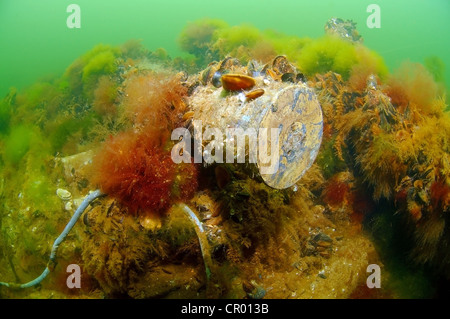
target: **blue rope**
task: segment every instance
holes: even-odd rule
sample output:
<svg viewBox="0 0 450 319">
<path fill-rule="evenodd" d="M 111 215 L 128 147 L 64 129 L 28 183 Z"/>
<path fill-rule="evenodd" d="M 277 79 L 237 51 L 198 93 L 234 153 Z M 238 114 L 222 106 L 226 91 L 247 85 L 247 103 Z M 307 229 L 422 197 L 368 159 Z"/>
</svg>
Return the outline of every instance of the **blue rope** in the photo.
<svg viewBox="0 0 450 319">
<path fill-rule="evenodd" d="M 59 246 L 64 240 L 68 234 L 74 226 L 84 211 L 92 201 L 101 196 L 104 195 L 100 190 L 97 190 L 87 195 L 70 220 L 63 231 L 60 235 L 55 241 L 53 245 L 49 260 L 46 267 L 40 276 L 29 282 L 24 284 L 0 282 L 0 286 L 3 286 L 13 288 L 27 288 L 32 287 L 42 282 L 51 271 L 50 267 L 55 263 L 56 255 Z"/>
</svg>

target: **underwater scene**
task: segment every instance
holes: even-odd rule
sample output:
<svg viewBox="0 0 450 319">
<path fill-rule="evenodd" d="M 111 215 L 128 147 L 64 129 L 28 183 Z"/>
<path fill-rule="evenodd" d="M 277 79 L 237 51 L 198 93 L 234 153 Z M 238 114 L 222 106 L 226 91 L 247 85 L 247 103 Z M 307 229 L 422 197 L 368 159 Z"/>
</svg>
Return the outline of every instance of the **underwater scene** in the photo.
<svg viewBox="0 0 450 319">
<path fill-rule="evenodd" d="M 207 1 L 1 0 L 0 7 L 0 299 L 8 299 L 314 299 L 417 299 L 450 297 L 450 4 L 449 0 L 320 0 L 259 0 L 216 2 Z"/>
</svg>

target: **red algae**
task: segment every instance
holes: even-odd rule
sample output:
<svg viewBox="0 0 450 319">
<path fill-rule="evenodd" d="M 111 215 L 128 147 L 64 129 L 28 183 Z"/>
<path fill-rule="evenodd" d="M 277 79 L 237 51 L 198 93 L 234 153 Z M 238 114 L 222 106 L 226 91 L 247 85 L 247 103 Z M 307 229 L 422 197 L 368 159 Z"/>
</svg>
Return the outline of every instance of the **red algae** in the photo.
<svg viewBox="0 0 450 319">
<path fill-rule="evenodd" d="M 450 187 L 446 183 L 439 181 L 435 181 L 431 184 L 430 188 L 430 192 L 432 204 L 434 208 L 435 209 L 439 209 L 437 208 L 448 206 L 450 202 Z"/>
<path fill-rule="evenodd" d="M 398 107 L 400 112 L 403 113 L 408 105 L 409 104 L 409 100 L 408 95 L 404 86 L 401 82 L 395 79 L 391 78 L 388 85 L 386 89 L 386 94 L 390 97 L 393 104 L 394 105 Z"/>
<path fill-rule="evenodd" d="M 186 106 L 184 99 L 187 95 L 187 89 L 175 75 L 145 73 L 134 76 L 127 80 L 124 92 L 125 96 L 124 103 L 128 117 L 136 124 L 141 125 L 150 125 L 156 127 L 166 128 L 170 130 L 177 126 L 181 121 L 180 113 L 184 113 Z M 164 127 L 166 125 L 171 127 Z"/>
<path fill-rule="evenodd" d="M 362 215 L 370 213 L 374 210 L 375 205 L 370 196 L 364 192 L 360 190 L 358 190 L 354 192 L 353 201 L 353 212 L 358 214 L 362 214 Z"/>
<path fill-rule="evenodd" d="M 365 282 L 359 285 L 351 294 L 349 298 L 350 299 L 390 299 L 394 298 L 393 291 L 390 290 L 385 288 L 386 289 L 377 289 L 369 288 Z"/>
<path fill-rule="evenodd" d="M 407 199 L 407 190 L 405 189 L 400 189 L 395 195 L 395 204 L 397 205 L 401 205 L 406 203 Z"/>
<path fill-rule="evenodd" d="M 368 80 L 369 80 L 369 76 L 377 74 L 375 72 L 375 68 L 371 68 L 361 64 L 355 65 L 352 69 L 348 82 L 348 87 L 352 89 L 354 91 L 362 92 L 366 89 Z M 378 76 L 376 76 L 377 82 L 377 84 L 380 84 L 380 80 L 379 80 Z"/>
<path fill-rule="evenodd" d="M 150 213 L 164 214 L 174 202 L 186 200 L 192 196 L 197 186 L 197 172 L 193 164 L 176 164 L 172 161 L 170 151 L 148 131 L 137 132 L 131 131 L 126 131 L 106 141 L 99 153 L 95 156 L 93 164 L 95 171 L 93 178 L 94 183 L 98 184 L 103 192 L 117 199 L 134 213 L 139 214 L 146 214 Z"/>
<path fill-rule="evenodd" d="M 416 108 L 426 114 L 430 114 L 433 113 L 433 100 L 438 94 L 438 86 L 434 81 L 430 73 L 421 64 L 415 63 L 404 63 L 388 81 L 386 91 L 387 95 L 391 98 L 393 104 L 399 107 L 399 111 L 403 112 L 409 104 L 413 104 Z"/>
<path fill-rule="evenodd" d="M 323 193 L 323 197 L 325 202 L 333 206 L 340 205 L 345 201 L 348 193 L 349 193 L 350 189 L 349 185 L 345 182 L 334 179 L 335 180 L 330 180 L 329 184 L 326 187 Z"/>
<path fill-rule="evenodd" d="M 124 98 L 122 103 L 125 108 L 125 116 L 133 125 L 129 130 L 122 132 L 106 141 L 98 152 L 93 163 L 93 182 L 98 185 L 103 192 L 117 199 L 133 213 L 146 215 L 150 214 L 163 215 L 176 201 L 185 201 L 191 197 L 197 188 L 197 171 L 195 166 L 190 163 L 175 164 L 171 157 L 171 145 L 170 136 L 172 129 L 178 127 L 183 120 L 183 114 L 187 110 L 183 99 L 187 94 L 187 90 L 177 76 L 160 73 L 147 72 L 134 75 L 127 79 L 124 90 Z"/>
<path fill-rule="evenodd" d="M 113 80 L 106 76 L 102 76 L 97 83 L 97 87 L 94 92 L 94 98 L 93 105 L 95 112 L 101 115 L 107 115 L 109 114 L 114 115 L 117 113 L 117 109 L 114 104 L 117 94 L 117 86 Z"/>
</svg>

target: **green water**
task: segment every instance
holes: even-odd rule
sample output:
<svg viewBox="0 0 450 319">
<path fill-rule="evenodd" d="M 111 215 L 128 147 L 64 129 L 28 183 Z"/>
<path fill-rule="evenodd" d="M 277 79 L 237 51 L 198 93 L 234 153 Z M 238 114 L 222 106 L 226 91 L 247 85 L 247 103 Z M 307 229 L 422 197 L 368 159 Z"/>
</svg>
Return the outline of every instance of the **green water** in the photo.
<svg viewBox="0 0 450 319">
<path fill-rule="evenodd" d="M 176 116 L 167 117 L 168 127 L 178 118 L 188 117 L 183 107 L 184 86 L 177 82 L 157 82 L 150 74 L 148 65 L 181 68 L 197 71 L 211 61 L 211 56 L 222 59 L 232 46 L 233 54 L 239 54 L 239 46 L 258 32 L 251 28 L 237 28 L 238 32 L 222 33 L 207 45 L 212 54 L 194 40 L 203 39 L 190 29 L 184 36 L 184 48 L 197 55 L 194 59 L 180 47 L 178 39 L 188 23 L 211 17 L 206 26 L 222 21 L 232 26 L 247 24 L 261 30 L 273 30 L 280 33 L 261 32 L 256 44 L 267 41 L 278 54 L 286 54 L 308 77 L 320 72 L 314 84 L 321 95 L 325 121 L 321 153 L 318 159 L 317 182 L 304 205 L 284 207 L 287 201 L 263 183 L 234 181 L 233 188 L 224 189 L 219 185 L 220 169 L 211 174 L 203 167 L 200 173 L 211 177 L 212 198 L 231 198 L 229 222 L 243 231 L 241 236 L 233 227 L 218 225 L 243 241 L 239 245 L 247 248 L 247 235 L 258 233 L 255 243 L 271 236 L 272 223 L 262 224 L 269 216 L 281 225 L 282 217 L 273 218 L 272 211 L 290 213 L 292 207 L 302 210 L 302 218 L 313 217 L 321 207 L 337 215 L 333 201 L 339 202 L 348 214 L 364 212 L 364 221 L 352 216 L 369 234 L 391 276 L 388 281 L 394 296 L 413 298 L 443 294 L 439 289 L 450 281 L 445 270 L 431 268 L 441 263 L 446 270 L 450 264 L 446 194 L 450 194 L 448 180 L 448 138 L 450 130 L 448 113 L 442 112 L 449 100 L 441 99 L 443 82 L 450 93 L 450 0 L 444 0 L 285 0 L 173 1 L 151 0 L 0 0 L 0 227 L 0 287 L 3 280 L 23 282 L 39 274 L 48 254 L 42 247 L 53 241 L 72 208 L 61 203 L 57 189 L 64 187 L 81 196 L 87 192 L 91 181 L 81 176 L 61 179 L 70 169 L 60 167 L 60 158 L 81 154 L 84 164 L 93 156 L 86 151 L 108 143 L 118 131 L 130 139 L 147 137 L 138 119 L 149 118 L 143 111 L 133 119 L 135 105 L 145 105 L 142 97 L 150 91 L 147 97 L 156 114 L 163 112 L 162 119 L 172 111 Z M 331 38 L 302 43 L 304 37 L 316 39 L 324 35 L 324 24 L 332 17 L 354 20 L 367 47 L 383 57 L 391 73 L 405 61 L 424 63 L 431 57 L 435 64 L 435 79 L 439 86 L 419 66 L 411 64 L 412 75 L 403 69 L 402 85 L 391 92 L 385 89 L 368 90 L 365 82 L 350 95 L 345 91 L 355 85 L 348 78 L 353 66 L 360 66 L 379 76 L 387 74 L 384 64 L 372 66 L 378 61 L 371 51 L 351 51 L 352 44 Z M 376 96 L 393 98 L 392 117 L 375 125 L 357 112 L 362 105 L 378 117 L 378 108 L 388 107 L 387 99 L 376 105 Z M 169 59 L 146 51 L 136 58 L 120 45 L 132 39 L 141 40 L 144 47 L 152 51 L 163 47 L 172 58 L 181 57 L 186 59 Z M 417 222 L 413 239 L 407 237 L 410 231 L 399 217 L 420 218 L 418 212 L 435 212 L 437 217 L 424 228 Z M 70 29 L 66 23 L 69 14 L 66 9 L 73 2 L 81 7 L 81 29 Z M 381 28 L 369 29 L 367 7 L 374 2 L 381 7 Z M 241 194 L 252 198 L 251 205 L 261 205 L 256 218 L 243 214 L 251 210 L 242 203 Z M 415 246 L 422 249 L 415 264 L 410 267 L 408 254 Z M 80 250 L 103 254 L 94 244 L 102 237 L 96 237 Z M 175 191 L 161 192 L 160 197 L 183 193 L 174 181 Z M 58 287 L 59 276 L 53 274 L 49 287 Z M 420 172 L 438 172 L 429 182 Z M 438 78 L 441 60 L 445 64 L 444 79 Z M 253 219 L 261 223 L 263 231 L 250 227 Z M 353 119 L 354 125 L 341 126 L 340 119 Z M 12 86 L 17 88 L 21 94 L 5 96 Z M 134 156 L 130 167 L 140 166 L 139 157 Z M 376 136 L 357 144 L 359 136 Z M 0 290 L 0 298 L 11 296 L 9 291 Z M 263 46 L 249 54 L 264 54 Z M 345 81 L 340 81 L 330 70 L 340 73 Z M 304 209 L 311 199 L 315 209 Z M 107 263 L 98 262 L 108 275 Z M 147 181 L 140 192 L 152 193 L 156 188 L 146 192 Z M 223 178 L 227 185 L 231 173 L 227 172 Z M 402 99 L 403 88 L 407 93 L 406 105 Z M 171 111 L 163 111 L 170 99 Z M 336 44 L 337 50 L 322 53 Z M 432 260 L 422 268 L 423 258 Z M 129 154 L 144 152 L 136 147 Z M 395 182 L 388 177 L 399 172 Z M 276 82 L 277 74 L 266 73 Z M 335 188 L 345 195 L 333 195 Z M 72 254 L 60 258 L 73 260 Z M 108 174 L 113 170 L 103 163 Z M 424 206 L 430 193 L 431 203 Z M 226 91 L 221 98 L 234 94 Z M 275 89 L 270 83 L 266 92 Z M 299 227 L 308 223 L 298 220 Z M 101 281 L 103 274 L 93 278 Z M 69 73 L 61 76 L 70 65 Z M 321 179 L 320 170 L 328 181 Z M 38 85 L 26 91 L 34 82 Z M 338 156 L 344 147 L 344 157 Z M 106 157 L 111 164 L 117 161 Z M 44 293 L 36 297 L 49 297 Z M 105 192 L 113 198 L 117 195 Z"/>
<path fill-rule="evenodd" d="M 230 0 L 226 1 L 174 0 L 169 1 L 155 0 L 148 1 L 144 0 L 110 1 L 104 0 L 0 0 L 0 96 L 4 96 L 10 87 L 22 88 L 49 74 L 61 74 L 72 61 L 98 43 L 118 45 L 130 39 L 142 39 L 144 46 L 152 50 L 163 46 L 171 56 L 183 55 L 177 44 L 177 37 L 187 22 L 206 17 L 223 19 L 231 25 L 249 23 L 261 29 L 273 29 L 290 35 L 317 37 L 322 36 L 325 23 L 331 16 L 354 20 L 365 41 L 365 45 L 381 54 L 392 72 L 404 60 L 423 62 L 426 57 L 434 55 L 442 59 L 447 66 L 445 76 L 448 84 L 450 77 L 450 39 L 447 34 L 450 29 L 450 0 L 386 0 L 382 1 L 366 0 L 320 0 L 316 1 L 298 0 Z M 367 14 L 366 9 L 370 3 L 377 3 L 381 9 L 381 29 L 369 29 L 366 25 Z M 71 3 L 77 3 L 81 9 L 81 29 L 69 29 L 66 24 L 67 15 L 66 8 Z"/>
</svg>

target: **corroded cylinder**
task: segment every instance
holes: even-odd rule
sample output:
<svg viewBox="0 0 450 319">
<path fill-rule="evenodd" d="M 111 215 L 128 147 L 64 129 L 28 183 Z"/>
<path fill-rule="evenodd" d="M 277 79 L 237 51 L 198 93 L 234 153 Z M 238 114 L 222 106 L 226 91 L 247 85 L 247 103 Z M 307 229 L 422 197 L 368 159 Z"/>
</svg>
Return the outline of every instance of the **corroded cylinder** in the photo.
<svg viewBox="0 0 450 319">
<path fill-rule="evenodd" d="M 258 141 L 262 138 L 261 129 L 279 128 L 279 133 L 277 141 L 278 154 L 276 166 L 278 170 L 265 173 L 264 169 L 265 163 L 261 161 L 260 155 L 257 159 L 257 165 L 262 178 L 269 186 L 279 189 L 283 189 L 291 186 L 297 182 L 313 163 L 317 155 L 322 138 L 323 122 L 322 111 L 314 91 L 304 83 L 283 82 L 263 75 L 254 77 L 256 84 L 247 90 L 235 91 L 228 91 L 210 84 L 196 88 L 190 98 L 189 104 L 194 114 L 193 119 L 202 123 L 203 129 L 216 128 L 223 132 L 225 138 L 224 143 L 228 145 L 233 136 L 226 135 L 227 129 L 234 128 L 240 128 L 244 130 L 252 129 L 258 133 Z M 274 141 L 268 138 L 266 145 L 268 149 Z"/>
</svg>

